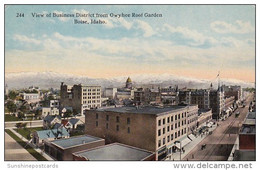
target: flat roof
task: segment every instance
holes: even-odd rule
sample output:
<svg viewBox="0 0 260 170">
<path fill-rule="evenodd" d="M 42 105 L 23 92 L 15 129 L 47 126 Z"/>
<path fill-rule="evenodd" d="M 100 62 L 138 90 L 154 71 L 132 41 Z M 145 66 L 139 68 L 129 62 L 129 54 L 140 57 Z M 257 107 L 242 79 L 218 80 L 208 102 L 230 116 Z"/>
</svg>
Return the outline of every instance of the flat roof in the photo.
<svg viewBox="0 0 260 170">
<path fill-rule="evenodd" d="M 249 112 L 247 116 L 247 119 L 256 119 L 256 112 Z"/>
<path fill-rule="evenodd" d="M 235 150 L 234 155 L 234 159 L 232 160 L 237 161 L 255 161 L 256 159 L 256 153 L 255 151 L 243 150 Z"/>
<path fill-rule="evenodd" d="M 52 141 L 51 143 L 52 143 L 59 147 L 64 149 L 72 147 L 79 145 L 83 145 L 87 143 L 93 142 L 95 141 L 104 140 L 104 139 L 96 137 L 95 137 L 88 135 L 83 135 L 81 136 L 77 136 L 69 138 L 64 139 L 60 139 Z"/>
<path fill-rule="evenodd" d="M 136 161 L 142 160 L 149 156 L 153 154 L 153 152 L 148 151 L 138 148 L 127 145 L 122 144 L 118 143 L 111 143 L 113 144 L 106 145 L 96 148 L 79 152 L 73 154 L 77 156 L 84 157 L 89 160 L 125 160 L 125 161 L 129 160 Z"/>
<path fill-rule="evenodd" d="M 105 108 L 100 108 L 96 110 L 98 111 L 106 111 L 122 113 L 129 113 L 152 114 L 159 114 L 172 111 L 180 110 L 189 107 L 187 106 L 181 106 L 173 105 L 175 106 L 163 107 L 150 106 L 138 107 L 133 107 L 125 106 L 121 107 Z M 191 105 L 189 106 L 193 106 L 195 105 Z"/>
</svg>

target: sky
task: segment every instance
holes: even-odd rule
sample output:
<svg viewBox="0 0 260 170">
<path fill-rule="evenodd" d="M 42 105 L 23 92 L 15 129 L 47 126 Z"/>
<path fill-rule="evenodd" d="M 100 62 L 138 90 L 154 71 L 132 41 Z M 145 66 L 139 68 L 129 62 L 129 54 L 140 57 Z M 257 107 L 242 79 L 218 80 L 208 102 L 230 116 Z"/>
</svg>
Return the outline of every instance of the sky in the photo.
<svg viewBox="0 0 260 170">
<path fill-rule="evenodd" d="M 214 79 L 220 70 L 221 78 L 242 80 L 248 82 L 255 82 L 255 6 L 251 5 L 7 5 L 5 9 L 5 73 L 22 72 L 44 72 L 49 71 L 68 74 L 82 75 L 94 78 L 107 78 L 121 76 L 130 76 L 134 74 L 162 74 L 166 73 L 181 76 L 203 79 Z M 73 14 L 77 13 L 92 14 L 119 14 L 123 13 L 128 14 L 137 13 L 162 14 L 162 17 L 117 17 L 98 18 L 76 17 L 72 18 L 64 17 L 32 17 L 32 13 L 40 13 L 45 15 L 50 13 L 65 14 Z M 106 24 L 74 24 L 74 19 L 89 21 L 93 19 L 105 21 Z M 17 13 L 24 13 L 24 17 L 16 17 Z"/>
</svg>

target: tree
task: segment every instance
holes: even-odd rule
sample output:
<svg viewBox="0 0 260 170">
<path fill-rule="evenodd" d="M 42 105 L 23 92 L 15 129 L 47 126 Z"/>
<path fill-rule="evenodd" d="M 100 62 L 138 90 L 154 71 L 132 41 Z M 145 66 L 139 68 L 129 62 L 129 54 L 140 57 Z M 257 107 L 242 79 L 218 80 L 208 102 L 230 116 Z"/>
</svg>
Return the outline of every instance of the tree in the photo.
<svg viewBox="0 0 260 170">
<path fill-rule="evenodd" d="M 12 90 L 11 92 L 10 90 L 8 97 L 13 100 L 15 100 L 15 99 L 18 94 L 17 92 L 16 94 L 16 92 Z"/>
<path fill-rule="evenodd" d="M 6 104 L 6 106 L 9 111 L 9 112 L 14 113 L 16 111 L 17 107 L 14 103 L 13 101 L 8 101 Z"/>
<path fill-rule="evenodd" d="M 18 118 L 21 118 L 19 119 L 24 118 L 24 113 L 20 112 L 18 114 Z"/>
<path fill-rule="evenodd" d="M 78 113 L 76 109 L 73 109 L 73 114 L 75 117 Z"/>
<path fill-rule="evenodd" d="M 64 114 L 63 117 L 66 118 L 71 117 L 73 113 L 72 112 L 71 110 L 67 110 Z"/>
</svg>

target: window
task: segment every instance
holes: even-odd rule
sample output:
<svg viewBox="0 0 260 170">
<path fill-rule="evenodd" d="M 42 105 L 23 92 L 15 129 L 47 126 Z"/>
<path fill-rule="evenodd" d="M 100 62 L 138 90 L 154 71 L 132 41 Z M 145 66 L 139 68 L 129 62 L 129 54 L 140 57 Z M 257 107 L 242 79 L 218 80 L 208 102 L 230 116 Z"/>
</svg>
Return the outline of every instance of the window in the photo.
<svg viewBox="0 0 260 170">
<path fill-rule="evenodd" d="M 130 118 L 127 118 L 127 124 L 130 124 Z"/>
<path fill-rule="evenodd" d="M 116 116 L 116 122 L 119 122 L 119 116 Z"/>
<path fill-rule="evenodd" d="M 178 119 L 180 119 L 180 114 L 178 114 Z"/>
<path fill-rule="evenodd" d="M 110 128 L 108 127 L 108 123 L 106 123 L 106 129 Z"/>
<path fill-rule="evenodd" d="M 161 126 L 161 120 L 158 120 L 158 126 Z"/>
<path fill-rule="evenodd" d="M 167 136 L 167 142 L 171 141 L 170 140 L 170 136 Z"/>
<path fill-rule="evenodd" d="M 161 129 L 159 129 L 158 132 L 158 136 L 162 135 L 161 134 Z"/>
<path fill-rule="evenodd" d="M 182 121 L 182 126 L 184 123 L 184 121 Z"/>
<path fill-rule="evenodd" d="M 162 146 L 161 145 L 161 140 L 158 140 L 158 147 Z"/>
<path fill-rule="evenodd" d="M 98 127 L 98 121 L 96 121 L 96 127 Z"/>
<path fill-rule="evenodd" d="M 170 117 L 167 118 L 167 123 L 171 122 L 170 121 Z"/>
<path fill-rule="evenodd" d="M 178 127 L 180 127 L 180 122 L 178 122 Z"/>
<path fill-rule="evenodd" d="M 173 122 L 173 116 L 171 116 L 171 122 Z"/>
<path fill-rule="evenodd" d="M 175 123 L 175 130 L 177 127 L 177 123 Z"/>
<path fill-rule="evenodd" d="M 119 131 L 119 125 L 116 125 L 116 130 Z"/>
<path fill-rule="evenodd" d="M 109 121 L 109 115 L 106 115 L 106 120 Z"/>
<path fill-rule="evenodd" d="M 163 126 L 165 123 L 165 119 L 163 119 Z"/>
<path fill-rule="evenodd" d="M 165 134 L 165 128 L 163 128 L 163 134 Z"/>
<path fill-rule="evenodd" d="M 98 119 L 98 113 L 96 113 L 96 119 Z"/>
<path fill-rule="evenodd" d="M 182 117 L 183 119 L 184 115 L 182 112 Z"/>
<path fill-rule="evenodd" d="M 181 135 L 183 135 L 183 130 L 182 128 Z"/>
<path fill-rule="evenodd" d="M 173 130 L 173 125 L 171 125 L 171 130 Z"/>
<path fill-rule="evenodd" d="M 170 130 L 170 126 L 167 127 L 167 132 L 171 131 Z"/>
<path fill-rule="evenodd" d="M 165 143 L 165 138 L 163 138 L 163 146 Z"/>
<path fill-rule="evenodd" d="M 174 136 L 173 138 L 173 134 L 171 134 L 171 140 L 173 140 Z"/>
<path fill-rule="evenodd" d="M 180 135 L 180 131 L 178 131 L 178 138 Z"/>
<path fill-rule="evenodd" d="M 177 120 L 177 115 L 175 115 L 175 120 Z"/>
<path fill-rule="evenodd" d="M 128 127 L 128 133 L 130 133 L 130 127 Z"/>
<path fill-rule="evenodd" d="M 177 138 L 177 132 L 175 132 L 175 138 Z"/>
</svg>

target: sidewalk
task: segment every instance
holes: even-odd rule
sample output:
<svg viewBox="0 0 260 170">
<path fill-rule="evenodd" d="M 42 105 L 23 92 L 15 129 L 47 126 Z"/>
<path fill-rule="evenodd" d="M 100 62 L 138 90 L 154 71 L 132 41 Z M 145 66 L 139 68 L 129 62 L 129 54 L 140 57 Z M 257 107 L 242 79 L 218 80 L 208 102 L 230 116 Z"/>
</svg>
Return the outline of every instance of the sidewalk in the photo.
<svg viewBox="0 0 260 170">
<path fill-rule="evenodd" d="M 49 161 L 53 161 L 53 159 L 48 155 L 44 152 L 38 148 L 34 148 L 36 147 L 32 145 L 34 144 L 29 143 L 30 146 L 44 157 Z M 12 132 L 22 140 L 27 143 L 29 142 L 29 141 L 13 129 L 10 129 L 11 131 Z"/>
<path fill-rule="evenodd" d="M 185 152 L 183 153 L 182 151 L 181 155 L 181 159 L 183 159 L 186 155 L 190 153 L 191 150 L 192 152 L 192 149 L 198 145 L 204 138 L 208 136 L 209 135 L 204 134 L 206 135 L 203 135 L 201 138 L 201 135 L 197 136 L 195 139 L 185 146 L 184 145 Z M 175 152 L 177 153 L 173 153 L 171 156 L 171 160 L 180 161 L 180 152 Z M 214 126 L 213 124 L 211 128 L 209 128 L 209 131 L 212 131 L 216 129 L 217 125 L 215 124 Z"/>
</svg>

